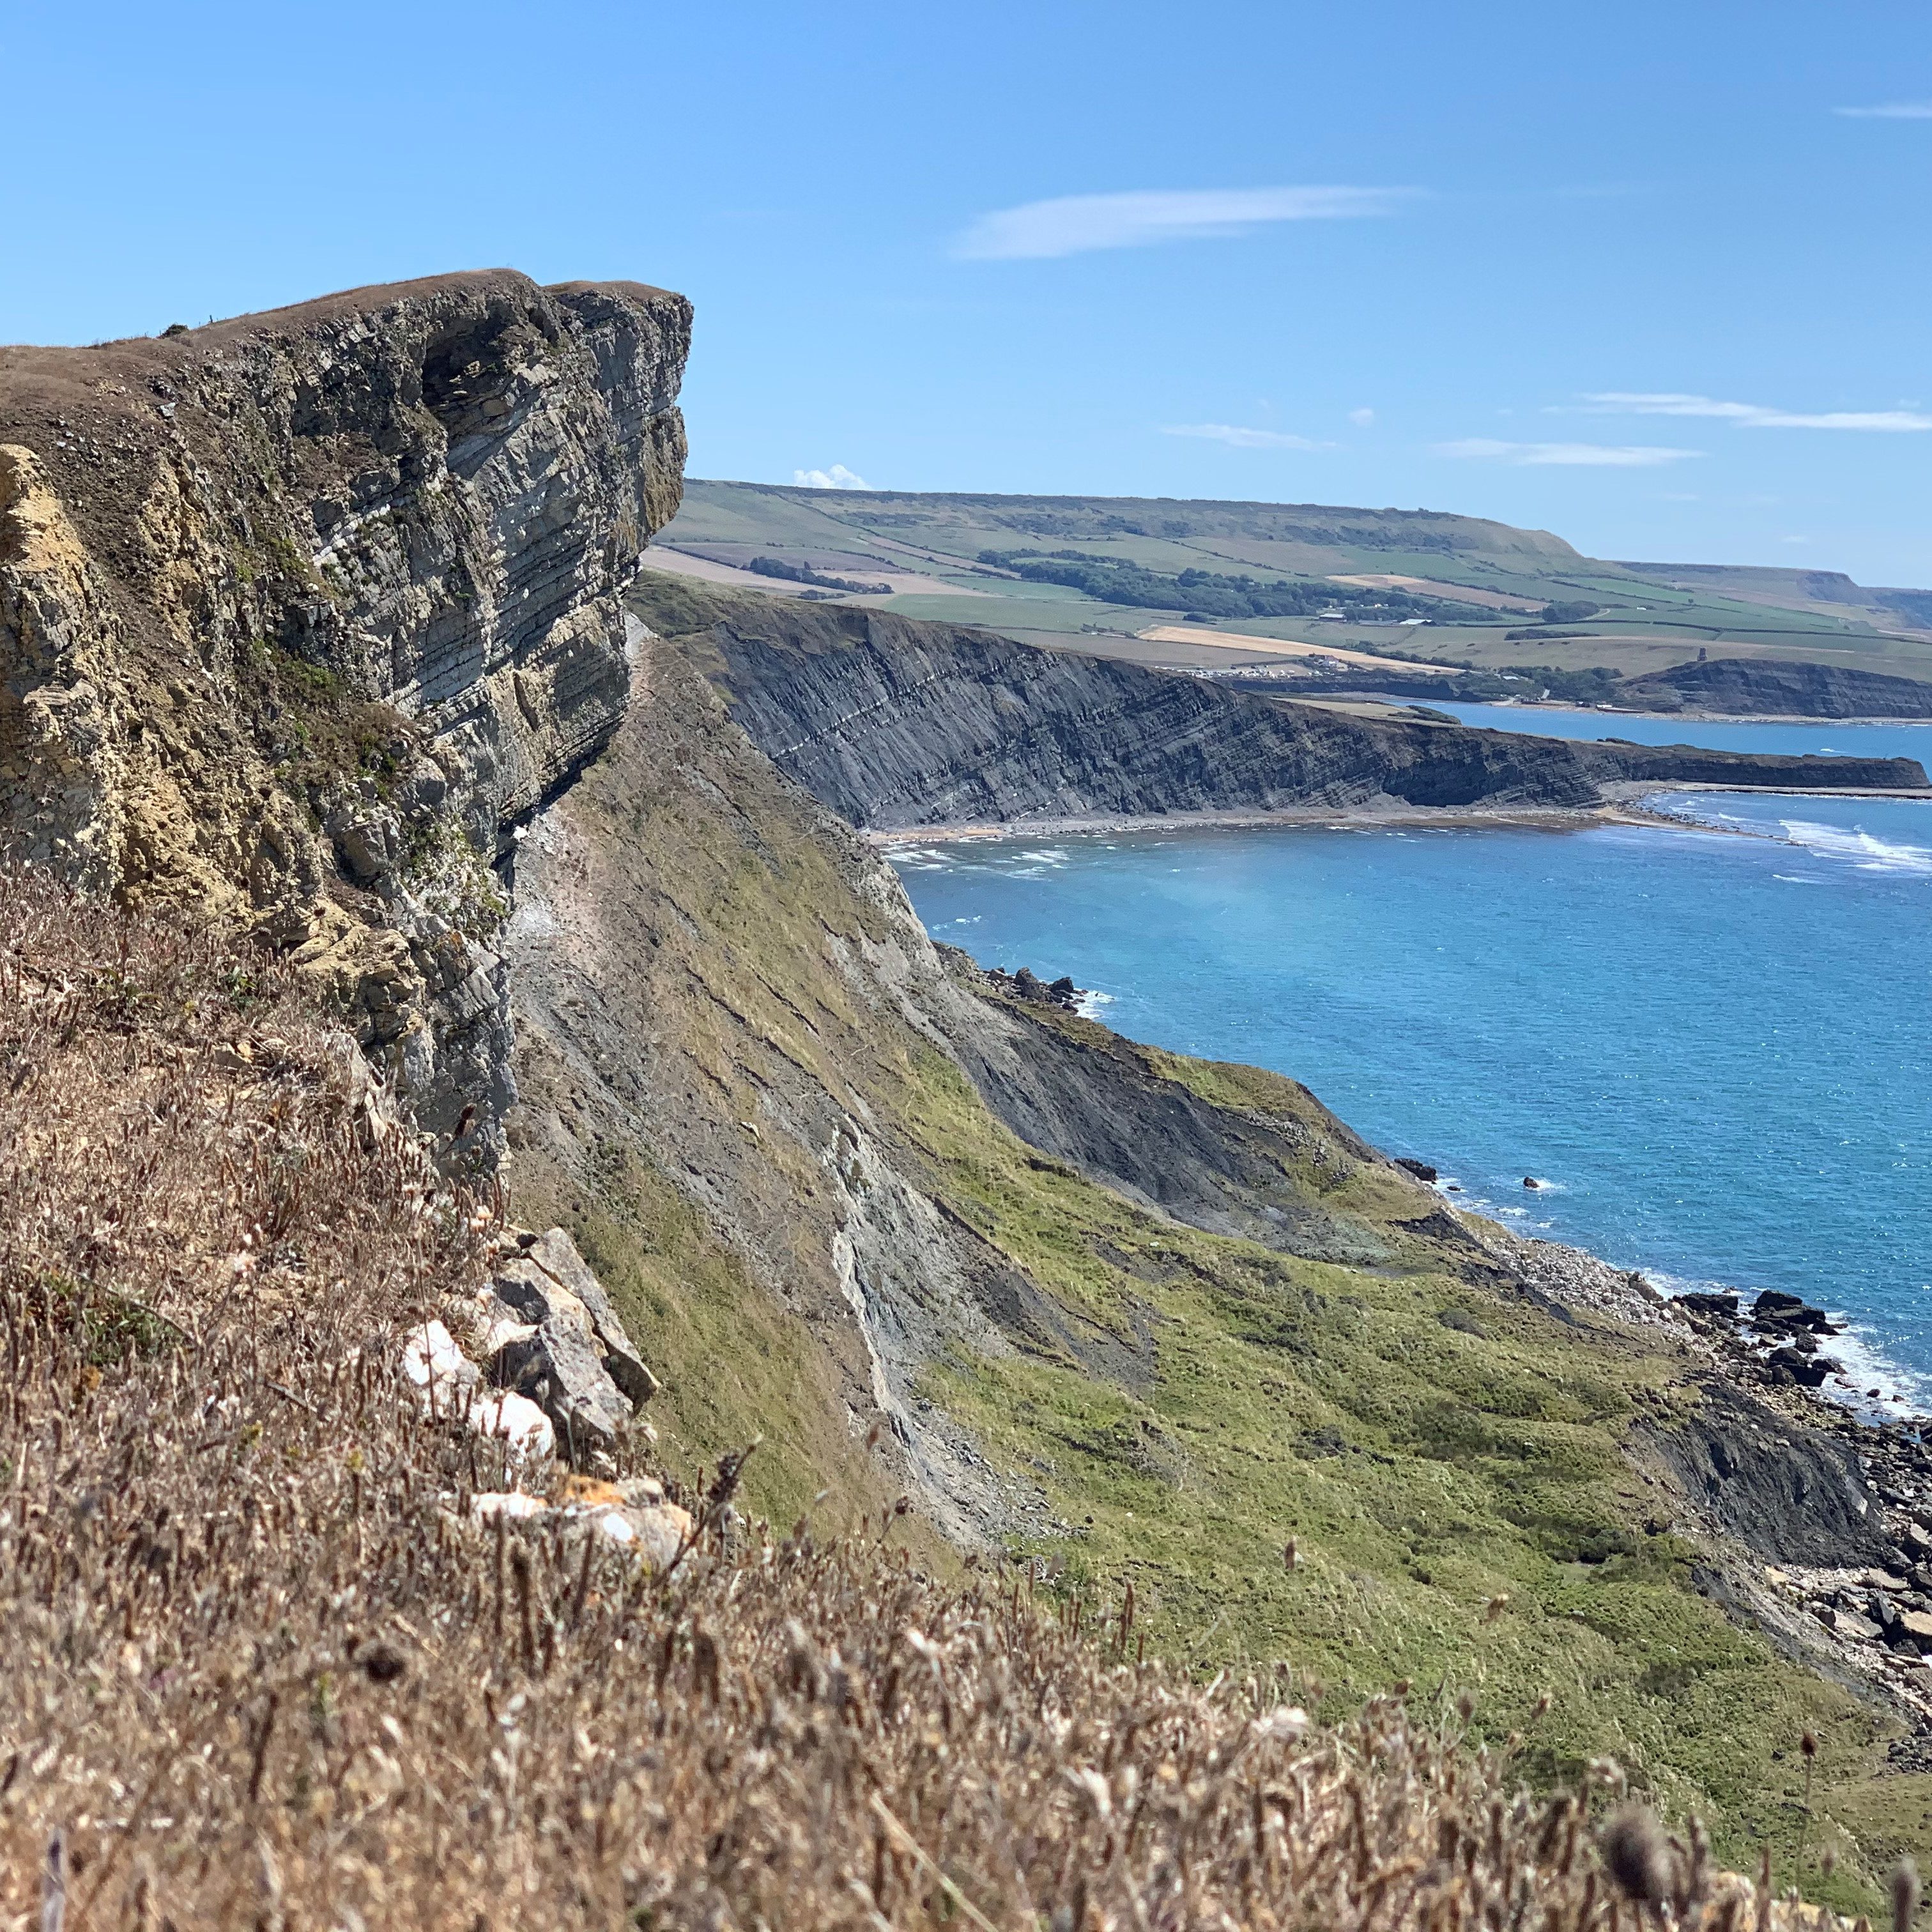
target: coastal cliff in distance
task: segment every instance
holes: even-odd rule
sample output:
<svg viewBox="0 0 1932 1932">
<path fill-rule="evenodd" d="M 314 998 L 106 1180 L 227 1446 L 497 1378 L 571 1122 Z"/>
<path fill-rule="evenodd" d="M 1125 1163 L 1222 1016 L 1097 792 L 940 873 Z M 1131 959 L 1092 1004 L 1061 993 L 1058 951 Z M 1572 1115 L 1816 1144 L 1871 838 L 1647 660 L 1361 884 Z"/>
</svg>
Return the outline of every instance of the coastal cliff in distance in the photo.
<svg viewBox="0 0 1932 1932">
<path fill-rule="evenodd" d="M 1690 662 L 1621 682 L 1613 694 L 1619 706 L 1642 711 L 1696 712 L 1730 717 L 1932 719 L 1932 683 L 1841 666 L 1726 656 Z"/>
<path fill-rule="evenodd" d="M 677 508 L 685 441 L 675 400 L 689 340 L 690 308 L 682 298 L 634 284 L 538 286 L 501 270 L 356 291 L 262 315 L 89 349 L 0 349 L 0 848 L 135 901 L 180 901 L 238 920 L 295 956 L 354 1018 L 360 1042 L 397 1078 L 426 1127 L 454 1130 L 466 1108 L 485 1149 L 509 1100 L 504 974 L 492 943 L 504 908 L 492 870 L 517 821 L 608 740 L 630 690 L 620 598 L 644 542 Z"/>
<path fill-rule="evenodd" d="M 653 628 L 691 636 L 731 703 L 733 716 L 773 760 L 848 821 L 869 829 L 1336 808 L 1584 808 L 1604 803 L 1613 785 L 1739 784 L 1796 790 L 1923 788 L 1925 771 L 1912 759 L 1782 756 L 1568 740 L 1394 718 L 1366 718 L 1270 699 L 1110 659 L 1036 649 L 989 633 L 856 608 L 714 596 L 646 570 L 633 602 Z"/>
</svg>

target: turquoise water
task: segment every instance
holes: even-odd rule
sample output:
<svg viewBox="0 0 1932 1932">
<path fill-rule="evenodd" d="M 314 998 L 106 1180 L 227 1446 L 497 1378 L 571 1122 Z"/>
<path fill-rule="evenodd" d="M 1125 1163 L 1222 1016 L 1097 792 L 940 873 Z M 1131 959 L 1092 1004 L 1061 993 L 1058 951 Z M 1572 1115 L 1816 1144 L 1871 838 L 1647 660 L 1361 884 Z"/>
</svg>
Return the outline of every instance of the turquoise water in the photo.
<svg viewBox="0 0 1932 1932">
<path fill-rule="evenodd" d="M 1429 1161 L 1463 1188 L 1457 1199 L 1670 1282 L 1789 1288 L 1852 1318 L 1849 1360 L 1858 1382 L 1932 1402 L 1932 802 L 1681 794 L 1668 803 L 1713 830 L 1212 830 L 946 844 L 893 855 L 928 928 L 988 964 L 1072 976 L 1102 997 L 1099 1014 L 1126 1034 L 1201 1055 L 1261 1064 L 1297 1077 L 1379 1146 Z M 1844 743 L 1851 731 L 1814 727 L 1803 748 Z"/>
</svg>

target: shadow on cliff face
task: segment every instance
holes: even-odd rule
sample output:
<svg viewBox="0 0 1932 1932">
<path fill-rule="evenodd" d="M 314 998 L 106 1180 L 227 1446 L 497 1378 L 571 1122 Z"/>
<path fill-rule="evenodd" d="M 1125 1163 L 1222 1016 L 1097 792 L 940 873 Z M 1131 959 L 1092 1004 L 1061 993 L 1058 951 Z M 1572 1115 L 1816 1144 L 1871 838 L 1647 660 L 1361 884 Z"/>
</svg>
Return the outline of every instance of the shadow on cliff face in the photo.
<svg viewBox="0 0 1932 1932">
<path fill-rule="evenodd" d="M 1643 1426 L 1640 1432 L 1691 1498 L 1716 1526 L 1767 1562 L 1826 1567 L 1886 1562 L 1892 1552 L 1880 1512 L 1850 1446 L 1824 1433 L 1801 1429 L 1724 1382 L 1706 1382 L 1700 1408 L 1669 1427 Z"/>
</svg>

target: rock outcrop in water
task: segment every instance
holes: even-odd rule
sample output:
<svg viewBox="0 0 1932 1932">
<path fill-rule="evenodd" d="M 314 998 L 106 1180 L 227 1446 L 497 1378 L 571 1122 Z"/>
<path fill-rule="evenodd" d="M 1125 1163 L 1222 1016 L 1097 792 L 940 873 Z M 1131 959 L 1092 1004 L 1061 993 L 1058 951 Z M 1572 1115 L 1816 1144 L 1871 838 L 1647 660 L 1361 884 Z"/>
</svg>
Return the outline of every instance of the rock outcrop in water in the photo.
<svg viewBox="0 0 1932 1932">
<path fill-rule="evenodd" d="M 684 298 L 631 284 L 540 287 L 511 272 L 488 272 L 355 292 L 203 328 L 88 349 L 0 350 L 0 838 L 6 849 L 136 899 L 173 897 L 238 916 L 310 966 L 355 1015 L 363 1046 L 399 1076 L 425 1125 L 491 1133 L 508 1100 L 504 976 L 493 943 L 503 902 L 492 871 L 518 820 L 604 743 L 626 710 L 630 686 L 620 598 L 645 540 L 676 511 L 685 445 L 675 400 L 689 338 Z"/>
<path fill-rule="evenodd" d="M 872 828 L 1335 807 L 1589 808 L 1616 784 L 1733 784 L 1798 789 L 1924 786 L 1924 771 L 1912 760 L 1786 757 L 1564 740 L 1410 721 L 1371 719 L 1276 701 L 1114 661 L 1038 650 L 988 633 L 866 610 L 745 600 L 711 609 L 707 648 L 735 717 L 769 757 L 851 823 Z M 693 601 L 685 587 L 646 574 L 639 592 L 668 625 L 690 624 Z"/>
</svg>

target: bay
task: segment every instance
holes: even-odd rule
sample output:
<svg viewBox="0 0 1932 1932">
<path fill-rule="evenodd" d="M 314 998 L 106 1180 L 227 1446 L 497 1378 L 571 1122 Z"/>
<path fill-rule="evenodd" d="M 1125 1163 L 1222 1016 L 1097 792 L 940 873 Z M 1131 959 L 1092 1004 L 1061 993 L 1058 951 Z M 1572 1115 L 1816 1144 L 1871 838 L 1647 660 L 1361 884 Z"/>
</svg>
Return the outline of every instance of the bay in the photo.
<svg viewBox="0 0 1932 1932">
<path fill-rule="evenodd" d="M 1298 1078 L 1377 1145 L 1436 1165 L 1462 1204 L 1647 1271 L 1664 1286 L 1780 1287 L 1833 1309 L 1856 1324 L 1839 1345 L 1857 1388 L 1932 1403 L 1932 804 L 1910 800 L 1682 793 L 1658 801 L 1700 829 L 1605 825 L 1577 831 L 1378 826 L 1214 830 L 974 841 L 898 848 L 892 856 L 928 928 L 986 964 L 1072 976 L 1120 1032 L 1182 1052 L 1264 1065 Z M 1926 727 L 1737 726 L 1765 750 L 1863 749 L 1856 732 L 1916 733 L 1916 757 L 1932 748 Z M 1616 718 L 1620 736 L 1664 722 Z"/>
</svg>

